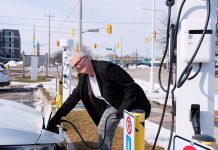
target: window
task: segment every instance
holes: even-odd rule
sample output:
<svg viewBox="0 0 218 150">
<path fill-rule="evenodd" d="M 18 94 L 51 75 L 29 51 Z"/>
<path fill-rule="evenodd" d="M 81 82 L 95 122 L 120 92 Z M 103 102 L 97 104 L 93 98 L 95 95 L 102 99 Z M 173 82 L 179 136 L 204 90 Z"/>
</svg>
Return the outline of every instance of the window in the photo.
<svg viewBox="0 0 218 150">
<path fill-rule="evenodd" d="M 14 38 L 10 38 L 6 37 L 5 40 L 5 42 L 14 42 Z"/>
<path fill-rule="evenodd" d="M 14 49 L 5 49 L 5 53 L 14 53 Z"/>
<path fill-rule="evenodd" d="M 5 58 L 14 58 L 14 55 L 12 54 L 7 54 L 6 53 Z"/>
<path fill-rule="evenodd" d="M 5 47 L 9 47 L 13 48 L 14 47 L 14 43 L 5 43 Z"/>
<path fill-rule="evenodd" d="M 14 34 L 14 32 L 6 31 L 5 34 L 5 36 L 13 36 Z"/>
</svg>

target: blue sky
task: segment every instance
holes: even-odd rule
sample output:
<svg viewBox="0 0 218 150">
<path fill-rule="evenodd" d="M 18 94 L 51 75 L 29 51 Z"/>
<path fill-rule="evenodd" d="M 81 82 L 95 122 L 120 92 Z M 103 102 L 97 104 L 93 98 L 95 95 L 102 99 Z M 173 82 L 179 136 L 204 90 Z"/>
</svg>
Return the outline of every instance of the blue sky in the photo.
<svg viewBox="0 0 218 150">
<path fill-rule="evenodd" d="M 152 10 L 145 10 L 142 8 L 151 9 L 152 7 L 152 0 L 83 0 L 83 31 L 90 29 L 100 28 L 100 33 L 83 33 L 83 44 L 91 48 L 93 54 L 105 55 L 113 52 L 105 50 L 104 47 L 113 48 L 116 46 L 122 37 L 123 55 L 131 55 L 137 50 L 140 56 L 149 57 L 151 50 L 151 40 L 147 45 L 145 41 L 145 37 L 151 38 Z M 19 29 L 20 31 L 22 43 L 22 49 L 28 54 L 32 54 L 33 50 L 32 42 L 33 32 L 33 27 L 35 24 L 36 34 L 36 41 L 39 41 L 41 45 L 41 54 L 48 52 L 48 45 L 43 45 L 48 43 L 48 17 L 44 16 L 50 14 L 55 16 L 51 18 L 51 53 L 55 53 L 59 48 L 55 46 L 55 42 L 59 39 L 66 38 L 71 38 L 71 28 L 78 30 L 79 10 L 79 0 L 6 0 L 0 0 L 1 4 L 0 14 L 0 27 L 3 29 Z M 167 8 L 165 4 L 165 0 L 156 0 L 156 9 L 166 11 Z M 164 13 L 161 11 L 156 11 L 156 26 L 160 27 L 162 25 L 159 20 Z M 105 28 L 108 23 L 112 24 L 113 30 L 112 35 L 108 35 Z M 162 56 L 162 50 L 159 46 L 155 46 L 155 56 Z M 76 44 L 78 41 L 78 31 L 73 38 Z M 93 49 L 93 43 L 97 43 L 97 49 Z M 118 48 L 117 51 L 118 56 L 120 55 L 120 51 Z M 66 19 L 66 22 L 62 21 Z"/>
</svg>

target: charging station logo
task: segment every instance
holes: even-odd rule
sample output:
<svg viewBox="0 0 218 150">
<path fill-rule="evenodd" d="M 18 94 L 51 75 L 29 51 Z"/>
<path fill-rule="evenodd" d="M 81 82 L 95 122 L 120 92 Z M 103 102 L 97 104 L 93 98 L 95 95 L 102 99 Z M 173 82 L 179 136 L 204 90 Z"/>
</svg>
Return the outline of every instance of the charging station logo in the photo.
<svg viewBox="0 0 218 150">
<path fill-rule="evenodd" d="M 131 119 L 129 115 L 126 120 L 126 126 L 127 128 L 126 129 L 128 134 L 130 135 L 132 131 L 132 128 Z"/>
</svg>

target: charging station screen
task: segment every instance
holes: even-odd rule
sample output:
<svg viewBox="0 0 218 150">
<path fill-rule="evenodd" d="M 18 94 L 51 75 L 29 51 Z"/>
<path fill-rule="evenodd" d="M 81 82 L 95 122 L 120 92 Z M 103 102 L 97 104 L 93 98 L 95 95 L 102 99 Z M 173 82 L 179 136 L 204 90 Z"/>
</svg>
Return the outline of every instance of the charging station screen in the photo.
<svg viewBox="0 0 218 150">
<path fill-rule="evenodd" d="M 189 140 L 177 135 L 174 136 L 173 146 L 173 150 L 214 150 L 213 148 L 209 147 L 193 141 Z"/>
</svg>

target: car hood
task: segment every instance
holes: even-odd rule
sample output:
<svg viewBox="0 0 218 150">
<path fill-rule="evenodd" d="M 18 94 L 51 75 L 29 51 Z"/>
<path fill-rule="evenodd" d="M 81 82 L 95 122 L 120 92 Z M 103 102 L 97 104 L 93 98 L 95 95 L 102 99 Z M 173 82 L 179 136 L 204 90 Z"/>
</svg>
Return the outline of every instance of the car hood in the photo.
<svg viewBox="0 0 218 150">
<path fill-rule="evenodd" d="M 51 143 L 60 143 L 64 141 L 63 137 L 59 135 L 42 129 L 43 125 L 43 119 L 42 114 L 33 108 L 20 103 L 19 103 L 12 101 L 0 99 L 0 145 L 17 145 L 30 144 Z"/>
</svg>

